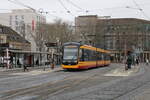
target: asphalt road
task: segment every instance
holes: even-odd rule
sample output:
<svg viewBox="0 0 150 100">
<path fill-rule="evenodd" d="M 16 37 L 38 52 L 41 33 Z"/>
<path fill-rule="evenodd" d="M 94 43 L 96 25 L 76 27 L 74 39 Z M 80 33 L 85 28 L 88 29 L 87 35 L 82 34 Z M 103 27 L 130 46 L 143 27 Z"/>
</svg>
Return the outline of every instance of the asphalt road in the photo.
<svg viewBox="0 0 150 100">
<path fill-rule="evenodd" d="M 35 70 L 28 72 L 17 72 L 13 73 L 9 72 L 0 72 L 0 100 L 139 100 L 149 100 L 147 95 L 146 97 L 144 93 L 149 93 L 150 87 L 150 70 L 149 66 L 146 66 L 142 64 L 140 66 L 136 66 L 130 70 L 126 71 L 124 70 L 124 66 L 121 64 L 111 64 L 109 67 L 105 67 L 86 70 L 80 71 L 66 71 L 59 68 L 58 68 L 54 70 L 48 69 L 45 71 L 38 69 L 40 70 Z"/>
</svg>

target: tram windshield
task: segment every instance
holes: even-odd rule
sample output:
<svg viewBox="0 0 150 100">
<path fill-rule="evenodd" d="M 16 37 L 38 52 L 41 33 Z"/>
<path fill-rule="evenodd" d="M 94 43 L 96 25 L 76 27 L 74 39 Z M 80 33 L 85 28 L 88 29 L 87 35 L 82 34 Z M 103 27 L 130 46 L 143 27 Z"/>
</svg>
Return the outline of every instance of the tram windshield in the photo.
<svg viewBox="0 0 150 100">
<path fill-rule="evenodd" d="M 77 60 L 78 48 L 77 46 L 65 46 L 64 49 L 63 60 L 71 60 L 72 61 Z"/>
</svg>

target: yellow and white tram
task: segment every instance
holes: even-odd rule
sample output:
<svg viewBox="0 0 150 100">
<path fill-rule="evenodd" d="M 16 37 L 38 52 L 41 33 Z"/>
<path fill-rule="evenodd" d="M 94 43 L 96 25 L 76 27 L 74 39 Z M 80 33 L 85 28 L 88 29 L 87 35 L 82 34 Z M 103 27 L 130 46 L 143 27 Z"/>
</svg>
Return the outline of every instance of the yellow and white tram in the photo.
<svg viewBox="0 0 150 100">
<path fill-rule="evenodd" d="M 81 43 L 73 42 L 67 42 L 69 43 L 64 43 L 63 47 L 63 51 L 62 66 L 63 69 L 86 69 L 96 67 L 109 65 L 110 63 L 110 51 L 94 47 L 87 45 L 82 45 Z"/>
</svg>

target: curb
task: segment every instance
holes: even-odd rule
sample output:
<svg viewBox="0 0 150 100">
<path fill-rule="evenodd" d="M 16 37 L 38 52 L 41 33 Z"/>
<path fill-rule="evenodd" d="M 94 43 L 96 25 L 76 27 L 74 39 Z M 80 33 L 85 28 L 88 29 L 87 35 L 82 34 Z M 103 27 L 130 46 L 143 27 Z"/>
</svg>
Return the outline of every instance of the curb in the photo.
<svg viewBox="0 0 150 100">
<path fill-rule="evenodd" d="M 44 71 L 45 70 L 49 69 L 53 70 L 62 68 L 59 66 L 61 65 L 57 65 L 54 69 L 50 69 L 52 68 L 50 66 L 46 66 L 34 67 L 28 67 L 29 71 L 29 72 L 33 70 L 39 70 L 40 69 Z M 1 70 L 0 68 L 0 72 L 23 72 L 23 68 L 18 68 L 8 69 L 2 68 Z"/>
</svg>

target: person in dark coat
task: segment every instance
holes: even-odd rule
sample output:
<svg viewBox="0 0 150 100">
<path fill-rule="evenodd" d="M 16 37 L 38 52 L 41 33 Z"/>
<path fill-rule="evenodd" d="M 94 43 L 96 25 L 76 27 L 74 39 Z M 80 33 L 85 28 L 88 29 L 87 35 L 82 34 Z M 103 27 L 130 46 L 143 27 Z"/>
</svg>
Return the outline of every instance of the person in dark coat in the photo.
<svg viewBox="0 0 150 100">
<path fill-rule="evenodd" d="M 51 69 L 54 69 L 54 65 L 55 67 L 54 62 L 54 58 L 51 58 Z"/>
<path fill-rule="evenodd" d="M 22 65 L 23 65 L 24 72 L 26 71 L 30 71 L 29 70 L 27 67 L 27 59 L 24 59 L 24 61 Z"/>
<path fill-rule="evenodd" d="M 132 56 L 130 55 L 128 55 L 126 63 L 127 63 L 128 70 L 129 69 L 131 69 L 132 60 Z"/>
<path fill-rule="evenodd" d="M 136 64 L 139 65 L 139 58 L 136 58 Z"/>
</svg>

